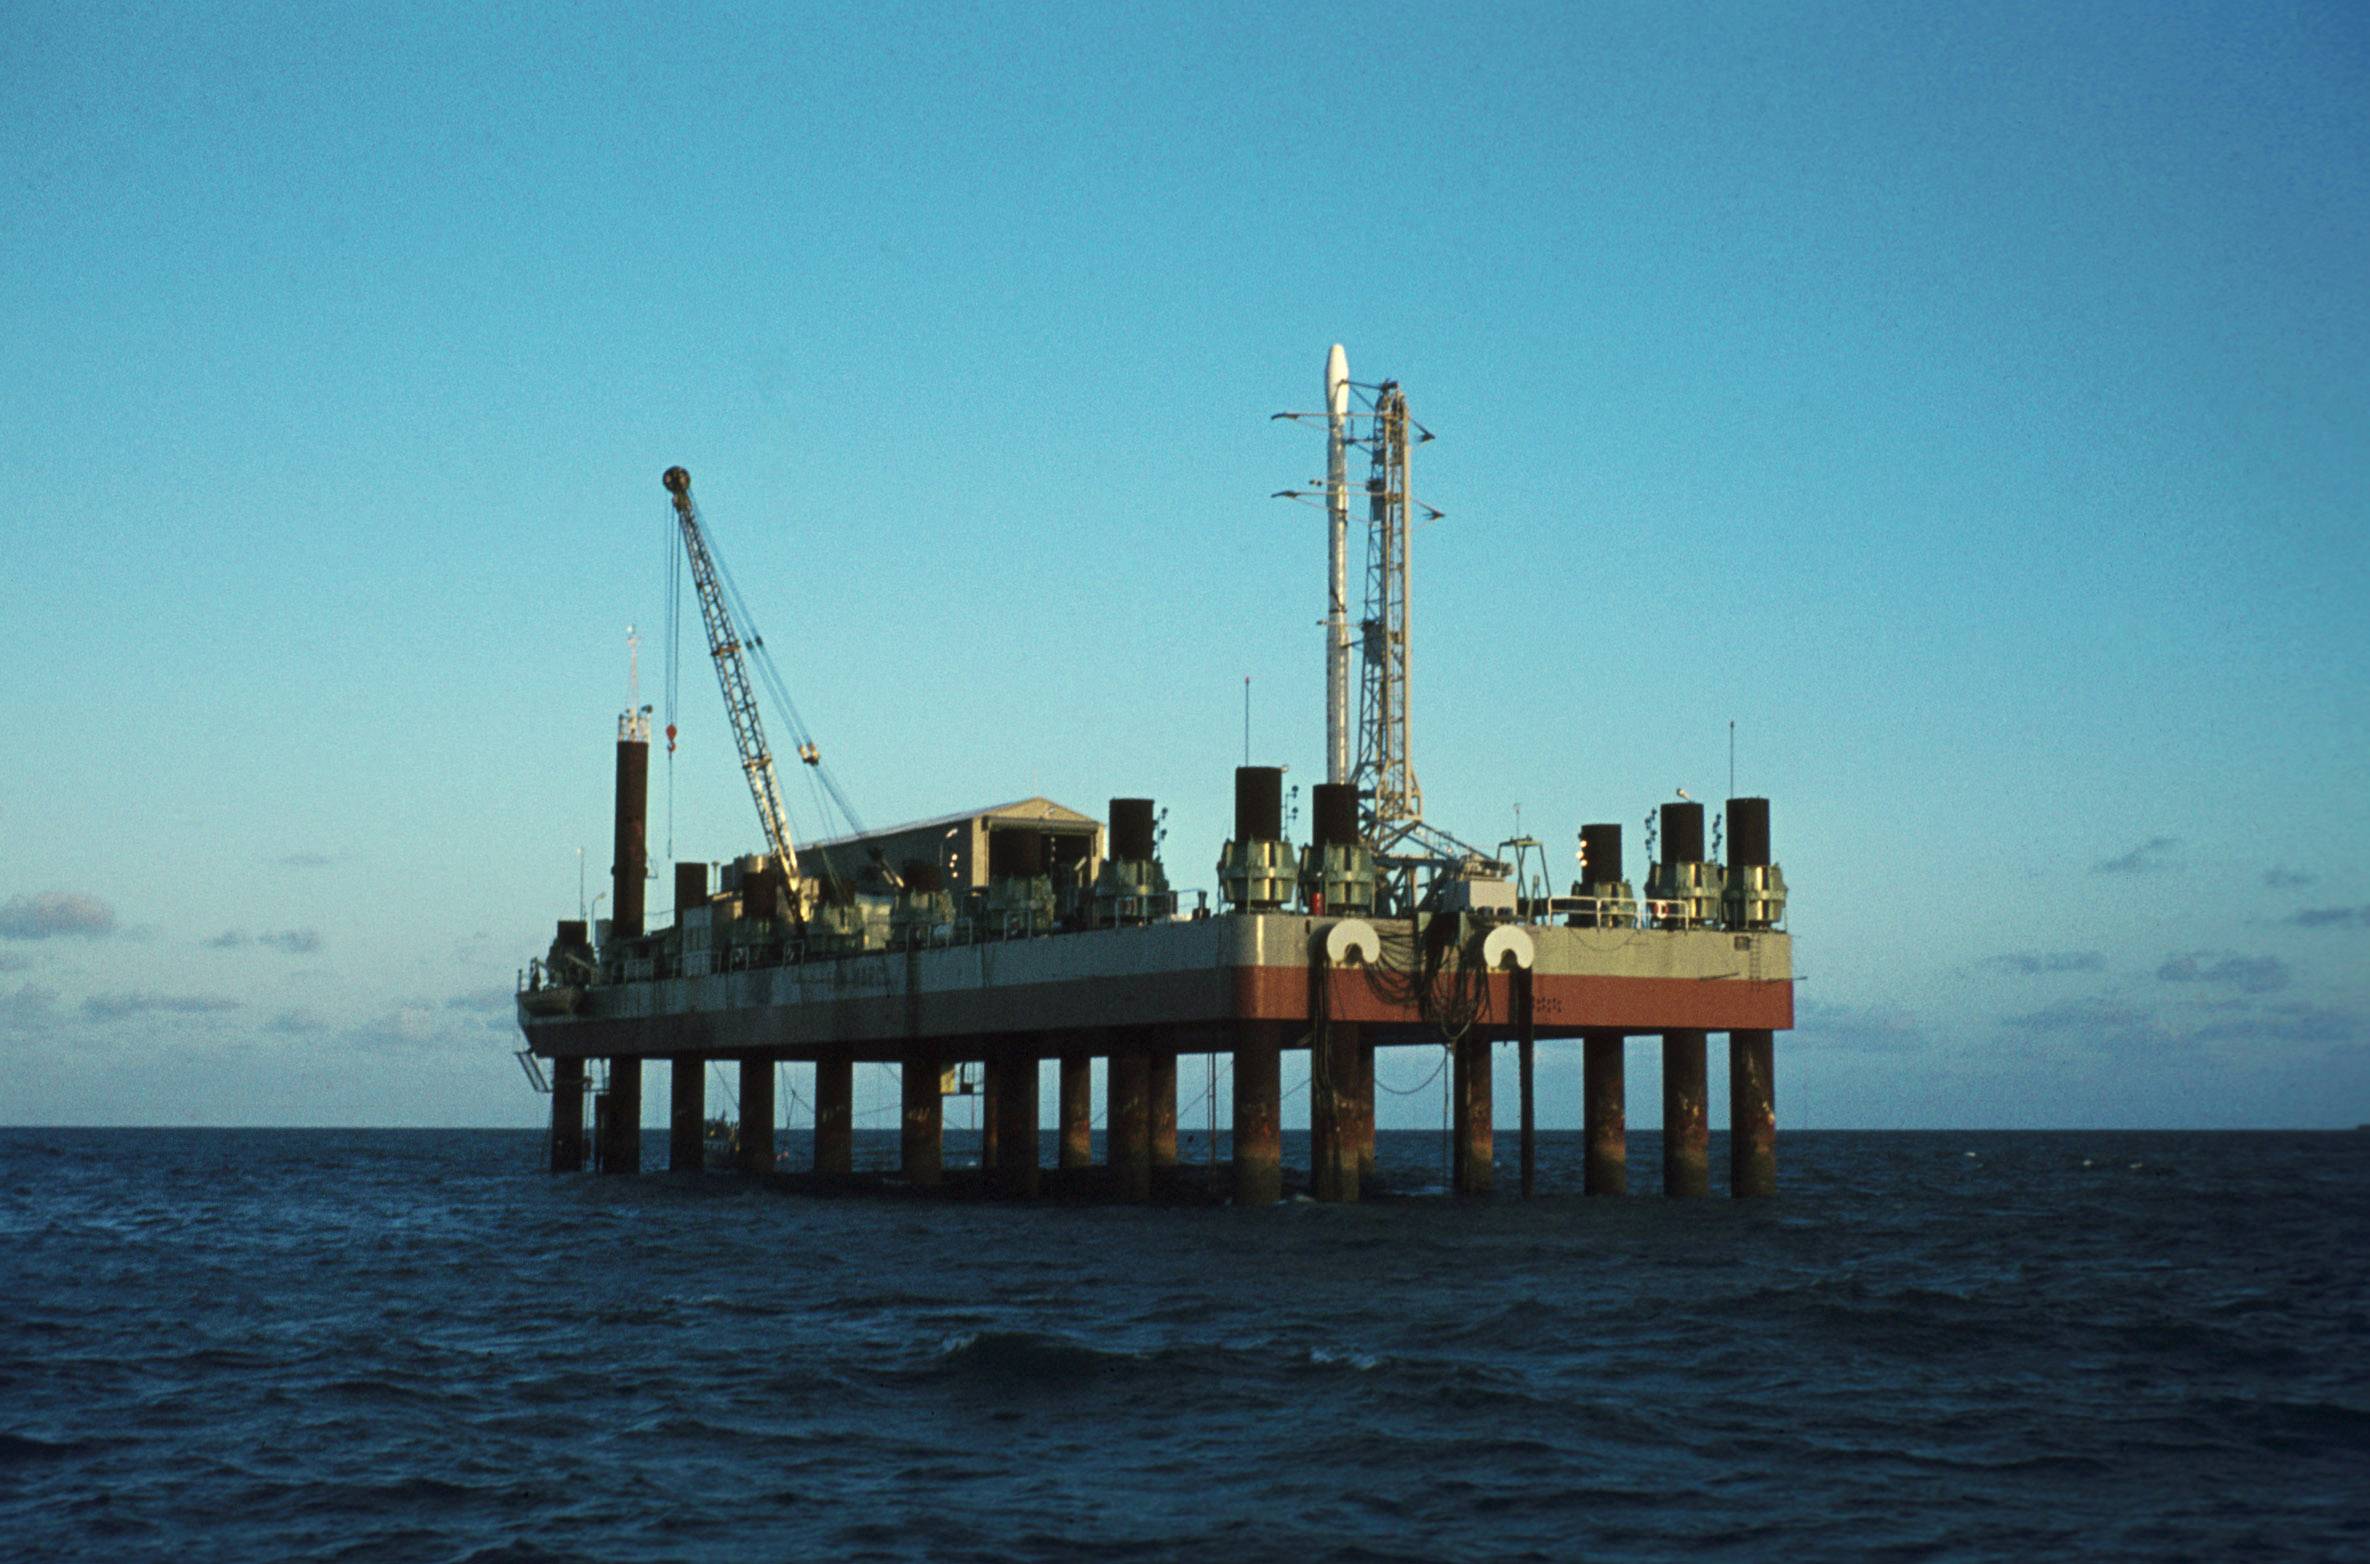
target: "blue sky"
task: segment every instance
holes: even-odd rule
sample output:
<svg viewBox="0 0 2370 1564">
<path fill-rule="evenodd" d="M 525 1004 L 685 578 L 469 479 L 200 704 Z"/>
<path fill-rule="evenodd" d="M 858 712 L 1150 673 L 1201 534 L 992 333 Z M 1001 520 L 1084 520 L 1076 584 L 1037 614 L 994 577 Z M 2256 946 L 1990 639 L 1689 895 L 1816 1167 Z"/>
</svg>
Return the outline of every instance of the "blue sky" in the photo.
<svg viewBox="0 0 2370 1564">
<path fill-rule="evenodd" d="M 1339 20 L 1264 7 L 107 9 L 16 15 L 0 80 L 0 620 L 13 661 L 0 704 L 20 760 L 0 775 L 0 1122 L 534 1123 L 505 1038 L 511 974 L 576 904 L 576 846 L 604 869 L 609 750 L 630 621 L 662 656 L 665 465 L 684 463 L 790 684 L 868 823 L 1042 792 L 1083 807 L 1142 792 L 1169 805 L 1172 874 L 1207 884 L 1252 676 L 1255 750 L 1304 779 L 1321 769 L 1322 518 L 1268 496 L 1321 470 L 1316 438 L 1266 415 L 1315 405 L 1329 342 L 1362 379 L 1396 376 L 1431 429 L 1416 482 L 1448 516 L 1417 535 L 1416 758 L 1433 817 L 1474 840 L 1642 816 L 1676 786 L 1717 797 L 1736 721 L 1742 790 L 1770 795 L 1795 901 L 1802 1026 L 1780 1044 L 1780 1117 L 1796 1125 L 2337 1125 L 2370 1119 L 2370 634 L 2370 22 L 2356 6 L 1368 8 Z M 756 839 L 712 683 L 693 665 L 672 789 L 678 855 L 722 858 Z M 1577 1117 L 1576 1065 L 1554 1053 L 1545 1117 Z M 1631 1099 L 1652 1123 L 1651 1051 L 1639 1044 Z"/>
</svg>

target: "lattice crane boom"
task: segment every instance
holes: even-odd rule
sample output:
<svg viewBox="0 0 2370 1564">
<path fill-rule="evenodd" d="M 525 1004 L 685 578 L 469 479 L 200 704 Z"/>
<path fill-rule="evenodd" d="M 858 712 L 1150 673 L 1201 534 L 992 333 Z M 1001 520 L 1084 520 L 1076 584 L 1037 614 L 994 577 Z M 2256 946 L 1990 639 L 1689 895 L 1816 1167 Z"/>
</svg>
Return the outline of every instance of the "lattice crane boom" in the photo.
<svg viewBox="0 0 2370 1564">
<path fill-rule="evenodd" d="M 672 501 L 732 729 L 770 852 L 795 886 L 797 882 L 796 848 L 750 679 L 742 643 L 727 606 L 717 567 L 691 497 L 689 472 L 677 465 L 668 469 L 661 479 Z"/>
</svg>

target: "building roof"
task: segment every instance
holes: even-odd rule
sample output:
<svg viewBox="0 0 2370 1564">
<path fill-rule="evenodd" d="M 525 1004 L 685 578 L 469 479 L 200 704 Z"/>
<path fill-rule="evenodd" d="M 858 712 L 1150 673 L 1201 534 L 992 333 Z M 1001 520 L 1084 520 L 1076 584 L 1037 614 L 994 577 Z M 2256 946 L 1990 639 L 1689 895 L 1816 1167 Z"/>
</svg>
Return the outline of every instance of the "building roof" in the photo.
<svg viewBox="0 0 2370 1564">
<path fill-rule="evenodd" d="M 1060 825 L 1076 825 L 1100 828 L 1101 820 L 1066 807 L 1040 795 L 999 805 L 961 811 L 867 831 L 800 844 L 800 850 L 841 847 L 891 836 L 968 824 L 978 820 L 1027 822 L 1042 821 Z"/>
</svg>

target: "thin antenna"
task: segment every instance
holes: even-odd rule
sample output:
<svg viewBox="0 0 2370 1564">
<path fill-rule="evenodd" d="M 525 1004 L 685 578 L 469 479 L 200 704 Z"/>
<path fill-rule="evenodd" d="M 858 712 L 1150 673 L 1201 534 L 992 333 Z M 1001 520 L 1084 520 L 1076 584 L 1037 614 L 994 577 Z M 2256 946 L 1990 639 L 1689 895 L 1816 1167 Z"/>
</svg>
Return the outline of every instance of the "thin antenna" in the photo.
<svg viewBox="0 0 2370 1564">
<path fill-rule="evenodd" d="M 1247 768 L 1251 762 L 1251 676 L 1247 674 L 1244 679 L 1244 758 L 1243 763 Z"/>
<path fill-rule="evenodd" d="M 1733 799 L 1736 795 L 1736 722 L 1732 719 L 1728 723 L 1729 733 L 1729 783 L 1728 796 Z"/>
<path fill-rule="evenodd" d="M 629 654 L 629 684 L 627 704 L 629 711 L 639 707 L 638 659 L 639 637 L 635 627 L 630 623 L 625 630 Z"/>
</svg>

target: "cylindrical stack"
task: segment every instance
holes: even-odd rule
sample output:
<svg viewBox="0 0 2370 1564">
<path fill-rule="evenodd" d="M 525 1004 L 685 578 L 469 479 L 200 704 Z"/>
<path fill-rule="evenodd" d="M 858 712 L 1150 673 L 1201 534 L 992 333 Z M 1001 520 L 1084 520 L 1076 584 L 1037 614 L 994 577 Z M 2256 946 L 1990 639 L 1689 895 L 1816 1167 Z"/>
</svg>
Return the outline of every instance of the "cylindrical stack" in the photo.
<svg viewBox="0 0 2370 1564">
<path fill-rule="evenodd" d="M 674 911 L 679 926 L 685 912 L 705 905 L 708 897 L 709 866 L 703 862 L 677 862 L 674 867 Z"/>
<path fill-rule="evenodd" d="M 1091 1091 L 1091 1057 L 1083 1051 L 1067 1051 L 1060 1058 L 1059 1106 L 1060 1110 L 1058 1164 L 1064 1170 L 1087 1168 L 1092 1164 L 1091 1131 L 1092 1112 Z"/>
<path fill-rule="evenodd" d="M 1233 1168 L 1234 1200 L 1241 1205 L 1267 1205 L 1281 1199 L 1280 1059 L 1283 1027 L 1271 1021 L 1237 1022 L 1233 1062 Z"/>
<path fill-rule="evenodd" d="M 1235 770 L 1235 839 L 1239 842 L 1258 840 L 1282 841 L 1282 769 L 1274 767 L 1243 766 Z"/>
<path fill-rule="evenodd" d="M 585 1063 L 581 1057 L 561 1057 L 553 1060 L 550 1150 L 550 1169 L 556 1173 L 582 1171 L 585 1159 L 584 1119 Z"/>
<path fill-rule="evenodd" d="M 1357 788 L 1351 784 L 1319 783 L 1312 790 L 1312 818 L 1313 840 L 1319 846 L 1355 846 L 1360 839 Z"/>
<path fill-rule="evenodd" d="M 1727 858 L 1730 867 L 1767 867 L 1771 862 L 1770 806 L 1767 798 L 1732 798 L 1727 801 Z"/>
<path fill-rule="evenodd" d="M 645 930 L 645 877 L 647 872 L 646 827 L 648 747 L 646 739 L 621 737 L 617 743 L 612 901 L 612 938 L 619 939 L 639 938 Z"/>
<path fill-rule="evenodd" d="M 1584 1127 L 1585 1157 L 1584 1190 L 1589 1195 L 1616 1196 L 1626 1194 L 1625 1039 L 1619 1032 L 1591 1032 L 1584 1034 Z"/>
<path fill-rule="evenodd" d="M 760 1055 L 741 1058 L 739 1072 L 739 1123 L 736 1134 L 737 1164 L 743 1172 L 765 1174 L 773 1171 L 775 1158 L 776 1068 L 774 1060 Z"/>
<path fill-rule="evenodd" d="M 1776 1192 L 1776 1130 L 1774 1108 L 1773 1049 L 1774 1034 L 1768 1030 L 1740 1030 L 1729 1033 L 1732 1195 L 1739 1198 L 1773 1196 Z"/>
<path fill-rule="evenodd" d="M 601 1158 L 603 1172 L 631 1174 L 640 1172 L 643 1060 L 638 1056 L 620 1056 L 611 1058 L 606 1096 L 607 1112 Z"/>
<path fill-rule="evenodd" d="M 1702 1030 L 1677 1030 L 1663 1033 L 1663 1147 L 1664 1193 L 1669 1196 L 1701 1197 L 1709 1193 L 1708 1164 L 1707 1038 Z"/>
<path fill-rule="evenodd" d="M 941 1182 L 943 1161 L 943 1100 L 940 1090 L 940 1064 L 935 1054 L 920 1049 L 908 1054 L 901 1064 L 901 1167 L 906 1183 L 919 1187 L 935 1187 Z"/>
<path fill-rule="evenodd" d="M 853 1069 L 850 1057 L 843 1055 L 817 1059 L 815 1066 L 815 1097 L 814 1170 L 820 1174 L 841 1175 L 852 1173 L 852 1109 Z"/>
<path fill-rule="evenodd" d="M 1660 832 L 1659 849 L 1663 863 L 1701 862 L 1705 860 L 1705 814 L 1703 805 L 1696 802 L 1673 802 L 1660 805 Z"/>
<path fill-rule="evenodd" d="M 1114 798 L 1109 801 L 1111 838 L 1110 856 L 1115 860 L 1125 862 L 1143 862 L 1155 857 L 1155 800 L 1143 798 Z"/>
<path fill-rule="evenodd" d="M 1582 877 L 1585 883 L 1617 882 L 1623 879 L 1623 842 L 1622 827 L 1616 823 L 1596 823 L 1583 826 L 1581 836 L 1585 858 Z"/>
<path fill-rule="evenodd" d="M 705 1168 L 705 1064 L 697 1057 L 678 1057 L 670 1060 L 670 1132 L 669 1169 L 675 1172 L 699 1172 Z"/>
</svg>

